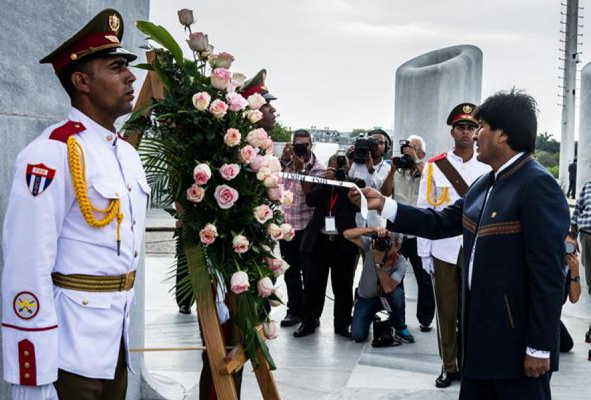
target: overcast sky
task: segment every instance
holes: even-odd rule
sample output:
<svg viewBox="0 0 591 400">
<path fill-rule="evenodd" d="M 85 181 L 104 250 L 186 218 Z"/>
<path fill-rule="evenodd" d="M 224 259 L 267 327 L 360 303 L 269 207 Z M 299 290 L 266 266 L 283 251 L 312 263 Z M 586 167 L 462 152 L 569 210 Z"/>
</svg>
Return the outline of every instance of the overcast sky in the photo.
<svg viewBox="0 0 591 400">
<path fill-rule="evenodd" d="M 377 126 L 392 129 L 394 114 L 394 78 L 396 68 L 406 61 L 431 50 L 458 44 L 472 44 L 481 48 L 484 54 L 482 91 L 483 99 L 494 92 L 514 86 L 524 89 L 535 97 L 540 107 L 539 131 L 547 131 L 560 138 L 559 76 L 560 22 L 560 0 L 498 0 L 492 1 L 454 0 L 151 0 L 151 20 L 166 27 L 180 42 L 186 37 L 176 15 L 177 8 L 192 8 L 198 20 L 192 30 L 206 32 L 216 51 L 228 51 L 237 58 L 231 70 L 251 76 L 263 67 L 268 70 L 267 86 L 279 99 L 276 103 L 280 116 L 279 120 L 292 128 L 316 126 L 344 130 Z M 580 68 L 589 60 L 586 50 L 589 46 L 583 45 Z M 588 2 L 580 0 L 582 7 Z M 586 34 L 587 27 L 579 31 Z"/>
</svg>

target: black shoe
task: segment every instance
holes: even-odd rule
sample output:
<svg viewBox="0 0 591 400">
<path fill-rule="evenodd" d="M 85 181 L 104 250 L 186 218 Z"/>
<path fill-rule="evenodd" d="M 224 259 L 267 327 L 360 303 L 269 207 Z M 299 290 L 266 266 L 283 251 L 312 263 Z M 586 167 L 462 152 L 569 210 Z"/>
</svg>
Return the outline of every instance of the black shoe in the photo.
<svg viewBox="0 0 591 400">
<path fill-rule="evenodd" d="M 432 329 L 433 328 L 429 325 L 424 325 L 420 324 L 420 331 L 423 332 L 430 332 Z"/>
<path fill-rule="evenodd" d="M 585 342 L 587 343 L 591 343 L 591 326 L 590 326 L 588 331 L 586 332 L 585 337 Z"/>
<path fill-rule="evenodd" d="M 297 330 L 293 332 L 293 336 L 297 338 L 306 336 L 314 333 L 317 327 L 313 324 L 309 324 L 304 322 L 303 321 L 297 329 Z"/>
<path fill-rule="evenodd" d="M 191 310 L 189 306 L 183 305 L 182 304 L 179 308 L 179 313 L 184 314 L 191 314 Z"/>
<path fill-rule="evenodd" d="M 449 387 L 454 380 L 460 380 L 460 376 L 459 372 L 457 372 L 447 373 L 446 371 L 442 371 L 442 372 L 435 382 L 435 386 L 439 388 L 444 388 Z"/>
<path fill-rule="evenodd" d="M 303 321 L 300 317 L 290 313 L 288 313 L 285 318 L 281 321 L 280 326 L 283 327 L 291 327 Z"/>
</svg>

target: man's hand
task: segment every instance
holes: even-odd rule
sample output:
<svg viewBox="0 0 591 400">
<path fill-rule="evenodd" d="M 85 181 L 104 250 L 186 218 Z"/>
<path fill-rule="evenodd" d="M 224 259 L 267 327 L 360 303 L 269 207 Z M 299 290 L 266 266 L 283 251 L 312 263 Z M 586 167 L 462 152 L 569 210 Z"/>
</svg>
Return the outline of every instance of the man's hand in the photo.
<svg viewBox="0 0 591 400">
<path fill-rule="evenodd" d="M 323 176 L 328 179 L 335 179 L 335 169 L 333 168 L 327 168 L 324 172 Z"/>
<path fill-rule="evenodd" d="M 418 158 L 416 150 L 412 145 L 408 145 L 410 146 L 405 146 L 403 150 L 403 154 L 406 155 L 410 156 L 415 162 L 419 159 Z"/>
<path fill-rule="evenodd" d="M 378 190 L 371 188 L 367 187 L 360 190 L 366 198 L 368 205 L 368 209 L 382 211 L 385 202 L 385 198 Z M 351 189 L 349 192 L 349 197 L 352 202 L 358 206 L 360 206 L 361 201 L 360 199 L 360 195 L 356 189 Z"/>
<path fill-rule="evenodd" d="M 526 376 L 530 377 L 534 377 L 536 378 L 542 376 L 550 370 L 550 359 L 538 358 L 527 355 L 525 355 L 524 368 Z"/>
</svg>

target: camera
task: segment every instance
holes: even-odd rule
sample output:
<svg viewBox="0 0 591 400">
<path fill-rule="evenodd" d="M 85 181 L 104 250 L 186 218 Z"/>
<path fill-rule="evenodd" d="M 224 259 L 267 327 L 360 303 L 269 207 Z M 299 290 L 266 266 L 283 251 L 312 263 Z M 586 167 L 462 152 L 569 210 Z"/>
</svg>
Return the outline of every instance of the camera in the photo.
<svg viewBox="0 0 591 400">
<path fill-rule="evenodd" d="M 295 155 L 299 157 L 305 157 L 308 151 L 308 144 L 306 143 L 297 143 L 293 145 L 293 150 Z"/>
<path fill-rule="evenodd" d="M 352 156 L 353 162 L 360 164 L 365 164 L 370 158 L 370 140 L 366 138 L 360 138 L 355 141 L 354 145 L 353 158 Z"/>
<path fill-rule="evenodd" d="M 400 151 L 401 157 L 393 157 L 393 162 L 398 169 L 411 169 L 415 166 L 415 162 L 412 157 L 404 153 L 404 149 L 410 146 L 410 141 L 406 140 L 399 140 L 400 147 Z"/>
<path fill-rule="evenodd" d="M 372 234 L 373 248 L 378 251 L 383 252 L 387 251 L 388 250 L 392 247 L 392 240 L 390 236 L 388 235 L 381 237 L 379 237 L 376 233 Z"/>
</svg>

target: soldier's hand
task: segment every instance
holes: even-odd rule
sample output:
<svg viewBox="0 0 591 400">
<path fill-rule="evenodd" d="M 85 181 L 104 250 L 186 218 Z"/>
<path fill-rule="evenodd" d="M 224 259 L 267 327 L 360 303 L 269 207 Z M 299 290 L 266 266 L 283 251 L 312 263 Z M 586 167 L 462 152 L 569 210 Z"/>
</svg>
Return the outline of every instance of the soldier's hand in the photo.
<svg viewBox="0 0 591 400">
<path fill-rule="evenodd" d="M 547 373 L 550 369 L 550 359 L 539 358 L 526 355 L 524 362 L 524 368 L 526 376 L 531 377 L 539 377 Z"/>
</svg>

